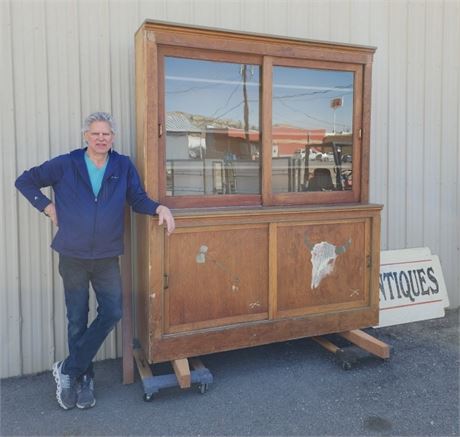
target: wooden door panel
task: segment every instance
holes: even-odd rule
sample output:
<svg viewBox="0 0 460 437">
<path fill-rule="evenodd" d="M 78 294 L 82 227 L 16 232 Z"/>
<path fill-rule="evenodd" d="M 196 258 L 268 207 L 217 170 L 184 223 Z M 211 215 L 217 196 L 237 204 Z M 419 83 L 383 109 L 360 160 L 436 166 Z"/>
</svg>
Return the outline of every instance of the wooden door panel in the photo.
<svg viewBox="0 0 460 437">
<path fill-rule="evenodd" d="M 369 242 L 369 230 L 365 220 L 359 221 L 323 224 L 318 223 L 310 224 L 284 225 L 278 227 L 277 242 L 277 316 L 298 315 L 331 310 L 337 310 L 365 305 L 369 298 L 369 288 L 367 278 L 367 260 L 370 253 Z"/>
<path fill-rule="evenodd" d="M 165 333 L 171 333 L 263 319 L 267 318 L 268 310 L 268 225 L 249 226 L 226 226 L 203 228 L 178 229 L 169 239 L 169 258 L 167 267 L 169 284 L 165 294 L 166 314 Z"/>
</svg>

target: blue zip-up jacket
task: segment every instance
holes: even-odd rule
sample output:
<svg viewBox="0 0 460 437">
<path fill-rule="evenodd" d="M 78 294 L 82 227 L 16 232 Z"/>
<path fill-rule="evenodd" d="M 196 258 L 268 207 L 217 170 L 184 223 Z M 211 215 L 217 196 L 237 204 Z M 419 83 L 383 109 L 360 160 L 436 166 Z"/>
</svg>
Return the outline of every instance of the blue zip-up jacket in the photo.
<svg viewBox="0 0 460 437">
<path fill-rule="evenodd" d="M 109 159 L 100 190 L 96 198 L 93 193 L 84 157 L 86 149 L 77 149 L 65 155 L 61 155 L 27 171 L 17 178 L 15 186 L 31 203 L 36 208 L 41 212 L 52 201 L 41 192 L 41 188 L 51 186 L 54 192 L 58 223 L 58 230 L 50 246 L 61 254 L 78 258 L 95 259 L 117 256 L 123 254 L 124 207 L 126 202 L 138 213 L 154 215 L 159 204 L 149 198 L 142 187 L 138 173 L 128 156 L 121 155 L 114 151 L 109 152 Z"/>
</svg>

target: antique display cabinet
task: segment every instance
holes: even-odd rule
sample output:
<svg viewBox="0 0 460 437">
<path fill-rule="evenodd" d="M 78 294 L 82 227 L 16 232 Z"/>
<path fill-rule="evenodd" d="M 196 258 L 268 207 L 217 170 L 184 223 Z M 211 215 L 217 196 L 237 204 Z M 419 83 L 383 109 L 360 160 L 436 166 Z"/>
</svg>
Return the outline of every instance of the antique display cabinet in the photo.
<svg viewBox="0 0 460 437">
<path fill-rule="evenodd" d="M 137 336 L 149 363 L 177 360 L 210 353 L 373 326 L 378 323 L 378 284 L 381 205 L 368 204 L 371 70 L 374 48 L 189 27 L 148 21 L 136 32 L 137 165 L 148 194 L 173 210 L 177 228 L 169 237 L 164 228 L 146 216 L 137 215 Z"/>
</svg>

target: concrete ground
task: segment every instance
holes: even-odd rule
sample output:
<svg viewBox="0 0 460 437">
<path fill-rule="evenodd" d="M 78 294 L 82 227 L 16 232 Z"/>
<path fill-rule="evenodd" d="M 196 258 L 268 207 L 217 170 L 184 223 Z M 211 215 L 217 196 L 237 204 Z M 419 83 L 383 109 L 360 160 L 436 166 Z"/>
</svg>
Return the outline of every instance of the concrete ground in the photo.
<svg viewBox="0 0 460 437">
<path fill-rule="evenodd" d="M 1 435 L 118 436 L 138 435 L 161 436 L 449 436 L 459 436 L 459 311 L 448 311 L 445 318 L 367 331 L 393 346 L 391 360 L 384 362 L 377 358 L 366 356 L 351 370 L 345 372 L 331 354 L 312 341 L 305 339 L 205 356 L 202 360 L 214 375 L 214 382 L 206 394 L 200 395 L 196 387 L 189 390 L 174 388 L 162 390 L 151 403 L 144 402 L 142 385 L 137 375 L 135 384 L 125 386 L 121 384 L 121 359 L 96 363 L 96 386 L 97 404 L 94 409 L 65 411 L 59 408 L 54 397 L 54 383 L 50 372 L 24 377 L 1 380 Z"/>
</svg>

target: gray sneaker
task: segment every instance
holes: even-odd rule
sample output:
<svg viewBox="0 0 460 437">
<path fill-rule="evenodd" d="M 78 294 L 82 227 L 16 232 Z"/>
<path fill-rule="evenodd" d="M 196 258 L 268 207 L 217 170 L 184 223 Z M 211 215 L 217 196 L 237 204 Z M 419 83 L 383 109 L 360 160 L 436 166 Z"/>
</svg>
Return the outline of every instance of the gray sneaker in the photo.
<svg viewBox="0 0 460 437">
<path fill-rule="evenodd" d="M 94 385 L 93 378 L 87 375 L 83 375 L 79 381 L 77 392 L 78 398 L 76 404 L 78 408 L 82 409 L 86 409 L 94 407 L 96 403 L 96 400 L 94 396 Z"/>
<path fill-rule="evenodd" d="M 76 404 L 77 400 L 77 384 L 76 379 L 68 375 L 62 373 L 62 367 L 63 361 L 54 363 L 52 370 L 53 375 L 57 386 L 56 391 L 56 397 L 59 404 L 62 408 L 66 410 L 74 408 Z"/>
</svg>

